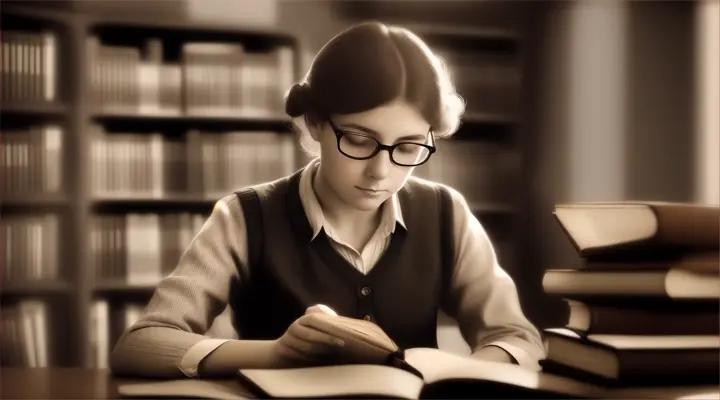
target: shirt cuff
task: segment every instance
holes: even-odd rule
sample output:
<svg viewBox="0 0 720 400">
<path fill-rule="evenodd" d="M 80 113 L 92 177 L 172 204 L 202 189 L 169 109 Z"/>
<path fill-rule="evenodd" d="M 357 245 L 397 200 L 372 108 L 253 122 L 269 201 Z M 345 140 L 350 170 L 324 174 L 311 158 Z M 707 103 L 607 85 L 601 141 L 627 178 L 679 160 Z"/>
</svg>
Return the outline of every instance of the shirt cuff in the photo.
<svg viewBox="0 0 720 400">
<path fill-rule="evenodd" d="M 193 345 L 185 354 L 180 361 L 179 369 L 187 376 L 191 378 L 197 376 L 200 362 L 209 354 L 221 345 L 228 341 L 230 339 L 205 339 Z"/>
<path fill-rule="evenodd" d="M 539 363 L 533 360 L 527 353 L 527 352 L 519 347 L 503 341 L 495 341 L 485 345 L 479 346 L 477 349 L 489 346 L 495 346 L 500 348 L 504 350 L 521 366 L 533 370 L 537 371 L 541 370 Z"/>
</svg>

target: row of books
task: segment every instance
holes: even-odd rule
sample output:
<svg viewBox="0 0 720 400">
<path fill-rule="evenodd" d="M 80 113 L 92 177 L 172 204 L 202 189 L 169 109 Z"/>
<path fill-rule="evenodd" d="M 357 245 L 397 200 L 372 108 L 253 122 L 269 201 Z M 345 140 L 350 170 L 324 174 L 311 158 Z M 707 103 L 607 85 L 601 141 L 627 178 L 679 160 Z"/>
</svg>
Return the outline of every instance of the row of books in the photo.
<svg viewBox="0 0 720 400">
<path fill-rule="evenodd" d="M 51 213 L 32 215 L 3 215 L 0 221 L 0 235 L 3 239 L 2 266 L 0 270 L 0 276 L 3 283 L 20 282 L 44 280 L 52 280 L 59 277 L 59 265 L 60 259 L 59 242 L 60 225 L 58 215 Z"/>
<path fill-rule="evenodd" d="M 121 215 L 97 215 L 92 217 L 90 229 L 90 256 L 95 282 L 100 283 L 107 281 L 123 282 L 129 285 L 155 285 L 175 268 L 182 254 L 205 223 L 207 216 L 203 214 L 182 212 L 184 213 L 132 213 Z"/>
<path fill-rule="evenodd" d="M 15 195 L 59 192 L 63 183 L 62 175 L 63 167 L 63 146 L 64 136 L 63 129 L 56 125 L 33 125 L 23 129 L 13 130 L 3 129 L 0 133 L 0 169 L 3 177 L 0 184 L 0 189 L 3 196 Z"/>
<path fill-rule="evenodd" d="M 39 32 L 3 29 L 0 38 L 2 50 L 2 55 L 0 64 L 1 94 L 3 102 L 57 101 L 58 38 L 57 33 L 50 31 L 43 31 Z"/>
<path fill-rule="evenodd" d="M 0 337 L 0 365 L 4 366 L 43 367 L 51 366 L 52 360 L 50 352 L 49 334 L 51 330 L 48 321 L 48 310 L 45 301 L 33 298 L 20 301 L 14 304 L 4 304 L 0 318 L 2 333 Z"/>
<path fill-rule="evenodd" d="M 517 154 L 502 148 L 498 145 L 490 142 L 445 140 L 437 144 L 437 150 L 426 163 L 416 168 L 413 175 L 426 179 L 446 184 L 460 191 L 469 202 L 486 203 L 504 203 L 510 201 L 514 194 L 515 186 L 513 182 L 519 167 Z"/>
<path fill-rule="evenodd" d="M 237 132 L 213 133 L 190 130 L 181 137 L 167 138 L 158 133 L 146 135 L 130 133 L 108 133 L 96 124 L 92 130 L 91 161 L 91 192 L 98 197 L 141 197 L 162 198 L 169 195 L 194 195 L 207 198 L 217 198 L 244 186 L 275 179 L 292 173 L 296 166 L 294 136 L 272 132 Z"/>
<path fill-rule="evenodd" d="M 92 36 L 87 39 L 89 82 L 88 96 L 92 104 L 98 107 L 98 112 L 128 114 L 219 116 L 240 116 L 261 117 L 281 115 L 284 110 L 283 95 L 294 82 L 294 48 L 287 46 L 279 46 L 265 52 L 251 52 L 241 43 L 188 42 L 181 45 L 179 60 L 164 60 L 164 45 L 161 39 L 149 38 L 142 48 L 104 44 L 98 36 Z"/>
<path fill-rule="evenodd" d="M 504 115 L 515 115 L 521 108 L 521 71 L 516 59 L 510 56 L 471 52 L 452 51 L 448 49 L 437 50 L 438 55 L 444 60 L 450 72 L 457 91 L 466 102 L 466 108 L 468 112 L 497 114 Z"/>
<path fill-rule="evenodd" d="M 0 325 L 3 333 L 0 337 L 0 364 L 4 367 L 48 367 L 54 364 L 52 347 L 61 343 L 55 339 L 54 332 L 58 329 L 50 322 L 49 306 L 47 300 L 30 298 L 11 304 L 3 304 L 3 311 L 0 315 Z M 140 318 L 144 305 L 135 303 L 127 303 L 111 310 L 107 300 L 99 299 L 92 302 L 89 312 L 89 340 L 91 367 L 108 368 L 109 353 L 112 346 L 124 329 L 131 326 Z"/>
<path fill-rule="evenodd" d="M 566 326 L 544 329 L 548 357 L 543 362 L 543 371 L 604 387 L 682 386 L 705 385 L 718 388 L 720 379 L 720 208 L 705 205 L 655 202 L 622 202 L 624 203 L 560 204 L 555 207 L 554 216 L 580 256 L 580 267 L 550 269 L 546 271 L 542 282 L 545 292 L 566 301 L 570 311 Z"/>
<path fill-rule="evenodd" d="M 128 303 L 124 304 L 120 307 L 115 307 L 111 308 L 108 301 L 104 299 L 93 300 L 89 311 L 88 340 L 90 359 L 90 367 L 106 369 L 109 367 L 109 355 L 112 348 L 122 332 L 133 325 L 140 317 L 143 311 L 144 305 L 135 303 Z"/>
</svg>

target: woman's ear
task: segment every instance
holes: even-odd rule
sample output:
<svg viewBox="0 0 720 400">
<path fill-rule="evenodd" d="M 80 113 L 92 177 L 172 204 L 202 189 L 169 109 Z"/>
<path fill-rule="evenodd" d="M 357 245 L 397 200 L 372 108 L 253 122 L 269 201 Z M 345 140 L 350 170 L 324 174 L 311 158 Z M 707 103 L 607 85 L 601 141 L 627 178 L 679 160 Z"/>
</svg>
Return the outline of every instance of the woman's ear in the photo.
<svg viewBox="0 0 720 400">
<path fill-rule="evenodd" d="M 306 118 L 305 119 L 305 124 L 310 135 L 312 139 L 316 142 L 320 142 L 322 132 L 324 127 L 324 123 L 320 122 L 313 122 Z"/>
</svg>

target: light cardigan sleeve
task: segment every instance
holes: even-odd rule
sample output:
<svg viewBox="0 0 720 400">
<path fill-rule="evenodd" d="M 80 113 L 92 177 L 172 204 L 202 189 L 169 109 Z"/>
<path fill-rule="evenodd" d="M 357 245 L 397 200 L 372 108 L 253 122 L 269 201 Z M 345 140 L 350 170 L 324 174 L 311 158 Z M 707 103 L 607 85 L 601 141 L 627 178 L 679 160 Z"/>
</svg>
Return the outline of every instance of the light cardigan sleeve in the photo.
<svg viewBox="0 0 720 400">
<path fill-rule="evenodd" d="M 545 357 L 545 351 L 539 331 L 526 317 L 521 308 L 515 283 L 499 264 L 492 244 L 487 233 L 469 208 L 465 199 L 458 191 L 449 188 L 453 202 L 453 213 L 455 248 L 455 266 L 451 282 L 451 287 L 443 307 L 445 312 L 457 320 L 462 335 L 474 351 L 483 346 L 498 346 L 510 354 L 520 365 L 533 370 L 540 370 L 539 361 Z"/>
<path fill-rule="evenodd" d="M 198 362 L 226 340 L 210 338 L 207 334 L 216 317 L 227 308 L 231 280 L 239 276 L 236 265 L 247 265 L 247 248 L 245 220 L 239 200 L 233 194 L 223 198 L 216 203 L 210 216 L 181 257 L 174 272 L 160 282 L 139 320 L 122 335 L 111 353 L 110 367 L 114 374 L 143 377 L 176 378 L 196 375 Z"/>
</svg>

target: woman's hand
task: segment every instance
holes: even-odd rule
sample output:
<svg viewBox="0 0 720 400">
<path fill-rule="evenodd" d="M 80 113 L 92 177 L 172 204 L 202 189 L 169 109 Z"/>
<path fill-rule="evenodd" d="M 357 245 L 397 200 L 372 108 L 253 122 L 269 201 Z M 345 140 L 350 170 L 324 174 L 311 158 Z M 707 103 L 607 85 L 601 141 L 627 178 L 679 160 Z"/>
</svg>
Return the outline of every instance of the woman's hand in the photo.
<svg viewBox="0 0 720 400">
<path fill-rule="evenodd" d="M 506 363 L 517 364 L 514 358 L 511 357 L 510 354 L 501 348 L 496 346 L 486 346 L 479 349 L 472 353 L 471 357 L 477 359 L 486 361 L 490 361 Z"/>
<path fill-rule="evenodd" d="M 343 341 L 321 330 L 321 326 L 329 324 L 323 318 L 327 315 L 336 315 L 333 311 L 325 306 L 318 305 L 308 308 L 303 316 L 294 321 L 283 336 L 273 342 L 273 353 L 279 367 L 296 367 L 321 364 L 323 360 L 329 358 L 341 351 L 344 345 Z"/>
</svg>

